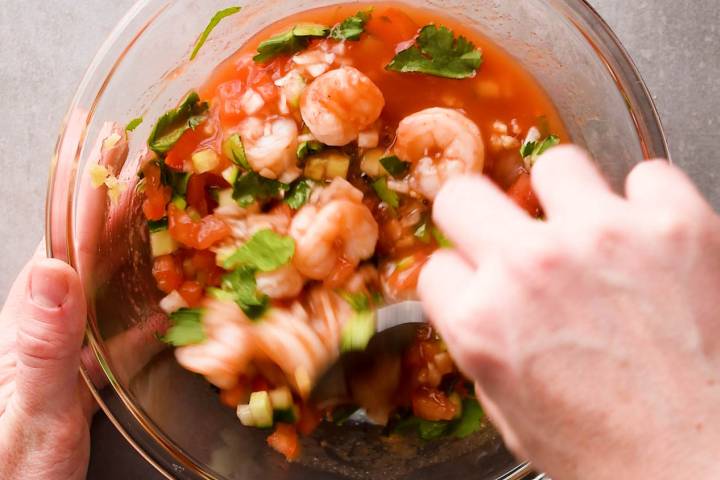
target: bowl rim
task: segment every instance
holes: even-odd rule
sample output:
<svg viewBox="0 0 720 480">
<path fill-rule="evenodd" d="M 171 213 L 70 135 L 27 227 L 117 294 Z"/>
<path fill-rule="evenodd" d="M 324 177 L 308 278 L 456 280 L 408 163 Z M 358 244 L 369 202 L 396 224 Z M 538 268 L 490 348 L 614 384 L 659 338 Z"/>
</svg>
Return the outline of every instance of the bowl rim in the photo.
<svg viewBox="0 0 720 480">
<path fill-rule="evenodd" d="M 49 258 L 58 258 L 77 267 L 72 251 L 71 228 L 67 223 L 72 221 L 72 192 L 74 188 L 74 176 L 69 187 L 58 189 L 56 184 L 61 155 L 65 148 L 74 149 L 73 167 L 77 166 L 84 137 L 98 100 L 102 95 L 109 81 L 127 53 L 144 32 L 169 6 L 171 0 L 137 0 L 114 28 L 95 55 L 77 89 L 61 127 L 51 164 L 46 203 L 45 228 L 46 252 Z M 542 0 L 562 14 L 588 42 L 612 79 L 624 99 L 636 131 L 644 159 L 663 158 L 671 160 L 663 126 L 653 99 L 634 62 L 617 36 L 588 0 Z M 152 428 L 153 422 L 135 406 L 113 374 L 104 358 L 103 349 L 88 321 L 85 341 L 99 362 L 112 387 L 110 394 L 113 400 L 120 400 L 122 406 L 130 416 L 131 426 L 122 422 L 95 386 L 86 370 L 81 367 L 81 374 L 99 406 L 130 445 L 161 474 L 172 480 L 172 471 L 182 470 L 198 478 L 211 480 L 215 478 L 163 434 Z M 94 96 L 95 102 L 85 118 L 86 122 L 76 144 L 68 132 L 70 122 L 92 80 L 102 75 L 100 69 L 109 54 L 119 46 L 121 50 Z M 519 480 L 532 474 L 531 464 L 525 462 L 505 474 L 501 480 Z M 144 443 L 150 440 L 172 458 L 172 462 L 152 454 Z M 66 208 L 64 227 L 53 223 L 54 209 L 58 205 Z M 135 32 L 128 29 L 142 17 L 148 17 Z M 152 6 L 160 1 L 160 7 Z M 540 475 L 533 480 L 545 478 Z M 393 0 L 401 3 L 408 0 Z"/>
</svg>

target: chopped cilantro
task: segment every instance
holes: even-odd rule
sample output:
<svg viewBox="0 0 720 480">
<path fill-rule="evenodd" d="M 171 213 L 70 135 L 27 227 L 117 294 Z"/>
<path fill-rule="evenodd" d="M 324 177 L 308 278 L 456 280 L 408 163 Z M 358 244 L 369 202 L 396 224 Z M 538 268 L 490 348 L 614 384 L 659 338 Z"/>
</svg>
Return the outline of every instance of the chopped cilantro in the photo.
<svg viewBox="0 0 720 480">
<path fill-rule="evenodd" d="M 174 196 L 180 197 L 184 197 L 187 191 L 187 187 L 192 173 L 188 172 L 179 172 L 169 167 L 161 160 L 156 162 L 161 171 L 161 183 L 172 188 Z"/>
<path fill-rule="evenodd" d="M 372 185 L 375 191 L 381 200 L 386 203 L 390 206 L 396 209 L 399 205 L 399 199 L 397 193 L 389 188 L 387 182 L 387 177 L 382 177 L 375 181 Z"/>
<path fill-rule="evenodd" d="M 177 108 L 170 110 L 160 117 L 153 129 L 148 139 L 148 144 L 151 150 L 160 156 L 164 155 L 173 147 L 186 131 L 194 129 L 206 119 L 206 112 L 208 108 L 207 102 L 200 102 L 199 95 L 195 92 L 190 92 L 183 100 Z"/>
<path fill-rule="evenodd" d="M 260 43 L 257 49 L 258 54 L 253 57 L 254 62 L 263 63 L 281 55 L 288 55 L 307 48 L 311 37 L 322 38 L 328 36 L 330 29 L 326 26 L 317 24 L 307 23 L 305 24 L 299 24 L 287 31 L 270 38 Z"/>
<path fill-rule="evenodd" d="M 269 229 L 256 232 L 246 243 L 240 247 L 229 257 L 224 262 L 223 267 L 229 270 L 240 267 L 247 267 L 264 272 L 269 272 L 274 271 L 288 263 L 293 257 L 295 250 L 295 241 L 290 237 L 281 235 Z"/>
<path fill-rule="evenodd" d="M 440 248 L 453 248 L 453 244 L 445 235 L 440 229 L 435 226 L 432 226 L 431 231 L 433 237 Z"/>
<path fill-rule="evenodd" d="M 410 163 L 400 160 L 397 156 L 394 155 L 390 156 L 384 157 L 379 160 L 384 169 L 391 175 L 396 178 L 402 178 L 406 174 L 410 167 Z"/>
<path fill-rule="evenodd" d="M 238 6 L 234 7 L 230 7 L 219 11 L 214 15 L 205 29 L 199 38 L 194 48 L 190 58 L 191 61 L 195 59 L 198 53 L 215 27 L 225 18 L 238 13 L 241 9 L 241 7 Z"/>
<path fill-rule="evenodd" d="M 258 174 L 252 171 L 238 177 L 233 188 L 233 197 L 243 209 L 257 201 L 263 201 L 278 197 L 280 193 L 288 189 L 288 185 L 275 180 L 265 178 Z"/>
<path fill-rule="evenodd" d="M 355 312 L 364 312 L 370 310 L 370 301 L 367 295 L 363 293 L 346 292 L 342 292 L 340 295 L 351 307 Z"/>
<path fill-rule="evenodd" d="M 364 31 L 364 27 L 371 16 L 372 8 L 366 10 L 360 11 L 353 16 L 349 17 L 331 29 L 329 36 L 336 40 L 348 40 L 357 41 Z"/>
<path fill-rule="evenodd" d="M 543 140 L 533 141 L 527 141 L 521 146 L 520 151 L 522 158 L 526 160 L 526 164 L 530 169 L 541 155 L 551 148 L 557 146 L 560 142 L 559 137 L 555 135 L 550 135 Z"/>
<path fill-rule="evenodd" d="M 267 309 L 269 302 L 269 298 L 257 292 L 256 273 L 252 267 L 243 267 L 223 276 L 221 284 L 222 289 L 213 289 L 210 293 L 216 298 L 222 300 L 231 300 L 238 304 L 248 317 L 252 319 L 257 319 L 263 315 Z"/>
<path fill-rule="evenodd" d="M 397 54 L 386 69 L 404 73 L 421 73 L 448 78 L 459 79 L 473 77 L 483 60 L 481 51 L 472 43 L 462 36 L 455 38 L 453 32 L 446 27 L 442 26 L 438 27 L 431 24 L 422 28 L 415 44 Z"/>
<path fill-rule="evenodd" d="M 292 209 L 297 210 L 301 208 L 308 200 L 312 191 L 313 182 L 308 179 L 299 179 L 292 184 L 285 198 L 285 201 Z"/>
<path fill-rule="evenodd" d="M 139 117 L 130 121 L 127 125 L 125 129 L 126 131 L 130 132 L 134 131 L 137 127 L 143 123 L 143 117 Z"/>
<path fill-rule="evenodd" d="M 223 144 L 223 153 L 232 161 L 237 165 L 249 172 L 253 170 L 247 159 L 243 143 L 239 134 L 232 134 Z"/>
<path fill-rule="evenodd" d="M 297 156 L 300 161 L 304 160 L 307 156 L 316 153 L 321 152 L 325 147 L 322 143 L 315 141 L 307 141 L 299 144 L 297 151 Z"/>
<path fill-rule="evenodd" d="M 484 415 L 481 407 L 475 398 L 470 397 L 462 400 L 462 411 L 459 417 L 451 421 L 432 421 L 421 419 L 411 414 L 398 420 L 390 432 L 403 434 L 404 433 L 416 432 L 421 439 L 429 441 L 448 436 L 459 438 L 465 438 L 470 435 L 477 432 L 481 429 Z"/>
<path fill-rule="evenodd" d="M 190 309 L 184 308 L 175 312 L 170 315 L 171 325 L 161 340 L 174 346 L 184 346 L 203 342 L 206 338 L 202 325 L 202 321 L 203 309 Z"/>
<path fill-rule="evenodd" d="M 169 218 L 165 217 L 159 220 L 149 220 L 148 223 L 149 231 L 152 233 L 168 229 L 168 219 Z"/>
</svg>

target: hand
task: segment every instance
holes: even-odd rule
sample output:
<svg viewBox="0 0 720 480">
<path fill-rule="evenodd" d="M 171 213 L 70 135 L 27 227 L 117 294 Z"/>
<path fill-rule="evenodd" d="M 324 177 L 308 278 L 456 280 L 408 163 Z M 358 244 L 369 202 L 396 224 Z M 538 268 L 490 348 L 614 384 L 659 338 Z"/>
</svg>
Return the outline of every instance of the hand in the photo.
<svg viewBox="0 0 720 480">
<path fill-rule="evenodd" d="M 720 478 L 720 334 L 720 303 L 720 220 L 681 171 L 662 161 L 643 162 L 627 178 L 626 198 L 614 195 L 585 154 L 575 147 L 559 147 L 546 154 L 533 169 L 533 185 L 549 219 L 545 222 L 530 219 L 484 178 L 463 178 L 450 182 L 435 200 L 434 219 L 458 248 L 436 253 L 420 276 L 420 296 L 461 369 L 478 382 L 476 390 L 488 414 L 512 450 L 558 480 L 638 478 Z"/>
<path fill-rule="evenodd" d="M 94 407 L 93 401 L 79 374 L 80 355 L 86 315 L 86 307 L 80 282 L 76 273 L 67 265 L 59 261 L 46 259 L 38 254 L 22 271 L 13 286 L 0 316 L 0 479 L 45 480 L 85 479 L 89 456 L 89 423 Z"/>
</svg>

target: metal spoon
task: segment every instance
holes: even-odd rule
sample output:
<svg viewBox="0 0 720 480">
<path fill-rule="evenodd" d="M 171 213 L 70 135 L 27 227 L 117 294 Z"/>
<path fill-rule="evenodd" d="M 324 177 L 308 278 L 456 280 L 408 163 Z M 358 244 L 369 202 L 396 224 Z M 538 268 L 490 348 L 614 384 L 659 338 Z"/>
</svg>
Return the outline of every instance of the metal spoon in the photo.
<svg viewBox="0 0 720 480">
<path fill-rule="evenodd" d="M 328 368 L 315 384 L 310 397 L 317 403 L 322 403 L 323 400 L 350 397 L 346 380 L 351 372 L 365 368 L 373 362 L 381 354 L 395 353 L 400 354 L 410 345 L 416 334 L 418 327 L 428 322 L 419 301 L 407 301 L 377 309 L 375 323 L 375 333 L 364 350 L 347 352 L 340 355 L 334 364 L 328 366 Z"/>
</svg>

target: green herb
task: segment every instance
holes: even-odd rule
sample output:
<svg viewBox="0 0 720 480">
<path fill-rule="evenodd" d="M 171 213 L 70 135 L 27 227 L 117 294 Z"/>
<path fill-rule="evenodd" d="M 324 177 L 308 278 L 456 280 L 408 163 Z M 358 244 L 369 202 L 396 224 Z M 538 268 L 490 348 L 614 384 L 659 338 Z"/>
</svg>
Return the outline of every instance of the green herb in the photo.
<svg viewBox="0 0 720 480">
<path fill-rule="evenodd" d="M 311 38 L 323 38 L 327 36 L 330 30 L 327 26 L 316 24 L 307 23 L 305 24 L 299 24 L 287 31 L 262 42 L 257 49 L 258 54 L 253 57 L 254 62 L 263 63 L 281 55 L 289 55 L 304 49 L 308 46 Z"/>
<path fill-rule="evenodd" d="M 247 159 L 243 143 L 239 134 L 232 134 L 223 144 L 223 153 L 233 162 L 247 171 L 251 171 L 253 170 Z"/>
<path fill-rule="evenodd" d="M 325 147 L 322 143 L 315 141 L 306 141 L 299 144 L 297 151 L 297 156 L 300 161 L 304 160 L 307 156 L 316 153 L 321 152 Z"/>
<path fill-rule="evenodd" d="M 257 201 L 263 201 L 278 197 L 280 193 L 288 189 L 288 185 L 275 180 L 265 178 L 254 172 L 251 171 L 237 178 L 233 191 L 233 197 L 242 208 L 247 207 Z"/>
<path fill-rule="evenodd" d="M 198 53 L 215 27 L 225 18 L 238 13 L 241 9 L 241 7 L 231 7 L 219 11 L 214 15 L 198 40 L 191 55 L 190 60 L 191 61 L 195 59 Z"/>
<path fill-rule="evenodd" d="M 257 232 L 245 244 L 240 247 L 229 257 L 224 262 L 223 267 L 229 270 L 240 267 L 247 267 L 264 272 L 271 272 L 289 263 L 293 256 L 295 251 L 295 242 L 291 237 L 281 235 L 269 229 L 265 229 Z"/>
<path fill-rule="evenodd" d="M 370 310 L 370 301 L 367 295 L 363 293 L 341 292 L 340 294 L 343 299 L 348 303 L 355 312 L 365 312 Z"/>
<path fill-rule="evenodd" d="M 427 243 L 430 241 L 430 229 L 429 220 L 425 217 L 417 226 L 414 232 L 414 236 L 422 241 L 422 242 Z"/>
<path fill-rule="evenodd" d="M 367 310 L 365 311 L 356 311 L 343 327 L 341 334 L 341 352 L 357 351 L 361 351 L 365 349 L 375 332 L 375 314 L 371 311 Z"/>
<path fill-rule="evenodd" d="M 292 209 L 297 210 L 301 208 L 308 200 L 312 191 L 313 182 L 308 179 L 299 179 L 292 184 L 285 198 L 285 201 Z"/>
<path fill-rule="evenodd" d="M 184 308 L 170 314 L 171 326 L 162 338 L 163 341 L 174 346 L 184 346 L 203 342 L 206 338 L 202 325 L 202 321 L 203 309 L 190 309 Z"/>
<path fill-rule="evenodd" d="M 450 422 L 444 421 L 431 421 L 420 419 L 418 423 L 418 433 L 421 439 L 429 441 L 442 437 L 447 433 Z"/>
<path fill-rule="evenodd" d="M 410 163 L 400 160 L 397 156 L 393 155 L 379 159 L 381 164 L 389 174 L 396 178 L 402 178 L 406 174 L 410 167 Z"/>
<path fill-rule="evenodd" d="M 558 145 L 560 141 L 559 137 L 555 135 L 550 135 L 543 140 L 535 141 L 527 141 L 521 146 L 520 151 L 522 158 L 527 160 L 527 165 L 531 168 L 541 155 L 551 148 Z"/>
<path fill-rule="evenodd" d="M 233 301 L 238 304 L 248 317 L 252 319 L 257 319 L 261 317 L 267 309 L 269 302 L 269 298 L 261 294 L 257 291 L 256 274 L 255 270 L 249 267 L 243 267 L 223 276 L 221 284 L 221 289 L 211 289 L 210 293 L 215 299 Z"/>
<path fill-rule="evenodd" d="M 152 233 L 168 229 L 168 218 L 166 217 L 159 220 L 154 221 L 149 219 L 148 223 L 149 231 Z"/>
<path fill-rule="evenodd" d="M 148 144 L 151 150 L 160 156 L 164 155 L 173 147 L 186 131 L 194 129 L 203 122 L 207 118 L 205 114 L 208 108 L 208 104 L 200 101 L 199 95 L 195 92 L 190 92 L 183 100 L 178 107 L 167 112 L 160 118 L 154 127 L 148 139 Z"/>
<path fill-rule="evenodd" d="M 458 438 L 464 438 L 480 430 L 484 414 L 482 408 L 476 399 L 472 398 L 465 398 L 462 403 L 462 413 L 459 419 L 454 420 L 451 425 L 449 432 L 449 434 Z"/>
<path fill-rule="evenodd" d="M 130 132 L 134 131 L 137 127 L 143 123 L 143 117 L 139 117 L 130 121 L 127 125 L 125 129 L 126 131 Z"/>
<path fill-rule="evenodd" d="M 372 185 L 379 198 L 393 208 L 397 208 L 399 205 L 399 198 L 396 192 L 390 189 L 388 186 L 386 177 L 382 177 L 375 181 Z"/>
<path fill-rule="evenodd" d="M 440 248 L 453 248 L 453 244 L 445 235 L 440 229 L 435 226 L 432 226 L 431 231 L 433 237 Z"/>
<path fill-rule="evenodd" d="M 481 51 L 472 43 L 462 36 L 455 38 L 453 32 L 444 26 L 438 27 L 431 24 L 422 28 L 414 45 L 398 53 L 386 68 L 390 70 L 405 73 L 422 73 L 446 78 L 459 79 L 472 77 L 480 66 L 483 60 Z"/>
<path fill-rule="evenodd" d="M 360 11 L 353 16 L 349 17 L 339 24 L 334 27 L 330 32 L 329 36 L 336 40 L 350 40 L 355 41 L 359 39 L 364 30 L 365 25 L 371 16 L 372 8 L 366 10 Z"/>
</svg>

